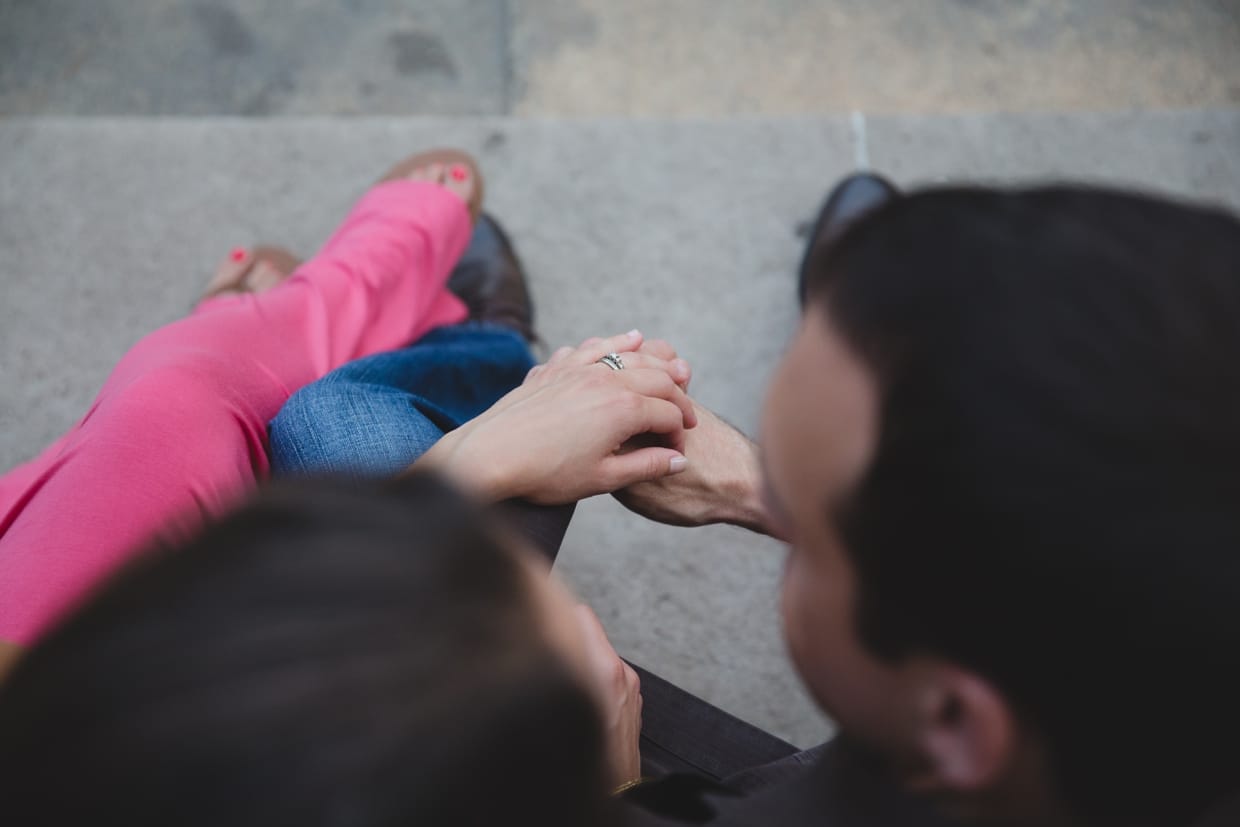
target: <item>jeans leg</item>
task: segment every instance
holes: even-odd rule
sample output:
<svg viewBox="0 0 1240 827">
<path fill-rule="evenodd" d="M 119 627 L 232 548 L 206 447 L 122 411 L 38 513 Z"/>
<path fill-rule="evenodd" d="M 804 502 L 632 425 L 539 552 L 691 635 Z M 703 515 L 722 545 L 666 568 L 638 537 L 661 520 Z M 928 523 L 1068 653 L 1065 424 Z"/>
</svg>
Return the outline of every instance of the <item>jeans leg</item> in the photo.
<svg viewBox="0 0 1240 827">
<path fill-rule="evenodd" d="M 435 330 L 410 347 L 351 362 L 293 395 L 269 426 L 273 476 L 340 474 L 365 477 L 388 476 L 403 471 L 448 431 L 477 416 L 522 381 L 534 361 L 524 340 L 507 328 L 469 323 Z M 533 545 L 554 561 L 576 506 L 540 507 L 515 499 L 501 504 L 497 512 Z"/>
<path fill-rule="evenodd" d="M 481 413 L 520 382 L 534 362 L 524 341 L 507 329 L 468 323 L 433 331 L 414 345 L 351 362 L 294 394 L 269 425 L 273 476 L 336 474 L 370 477 L 392 475 L 409 466 L 447 432 Z"/>
</svg>

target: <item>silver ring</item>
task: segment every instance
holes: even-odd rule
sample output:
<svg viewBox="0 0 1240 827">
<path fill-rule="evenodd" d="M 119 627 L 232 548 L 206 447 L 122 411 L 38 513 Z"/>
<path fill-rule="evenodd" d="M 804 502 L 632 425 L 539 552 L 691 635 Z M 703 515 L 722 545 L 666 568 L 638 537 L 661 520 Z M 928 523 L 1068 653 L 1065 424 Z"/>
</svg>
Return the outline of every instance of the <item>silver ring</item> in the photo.
<svg viewBox="0 0 1240 827">
<path fill-rule="evenodd" d="M 611 369 L 617 371 L 624 370 L 625 366 L 618 353 L 612 352 L 600 358 L 598 362 L 606 365 Z"/>
</svg>

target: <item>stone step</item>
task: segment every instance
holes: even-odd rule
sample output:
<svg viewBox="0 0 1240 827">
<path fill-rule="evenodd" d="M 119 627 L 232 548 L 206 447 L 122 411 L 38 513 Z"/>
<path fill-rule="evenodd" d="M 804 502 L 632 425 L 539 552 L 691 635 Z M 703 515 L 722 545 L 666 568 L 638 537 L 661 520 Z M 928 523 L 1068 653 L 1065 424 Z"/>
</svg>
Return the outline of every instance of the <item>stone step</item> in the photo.
<svg viewBox="0 0 1240 827">
<path fill-rule="evenodd" d="M 887 172 L 900 184 L 954 180 L 1009 182 L 1070 178 L 1133 186 L 1240 208 L 1240 109 L 1134 114 L 847 116 L 667 120 L 460 118 L 266 119 L 8 118 L 0 127 L 0 468 L 29 457 L 81 415 L 117 357 L 142 334 L 185 313 L 214 264 L 231 246 L 265 240 L 311 254 L 358 193 L 394 160 L 420 147 L 455 143 L 477 152 L 488 179 L 489 208 L 507 224 L 531 273 L 542 335 L 552 345 L 636 327 L 674 341 L 695 367 L 694 395 L 747 430 L 754 430 L 767 378 L 797 319 L 792 278 L 802 243 L 798 233 L 834 180 L 860 165 Z M 829 727 L 803 695 L 780 644 L 775 596 L 782 555 L 778 545 L 726 527 L 692 532 L 646 524 L 601 497 L 583 504 L 567 542 L 561 569 L 601 615 L 621 653 L 795 743 L 813 744 Z"/>
<path fill-rule="evenodd" d="M 1135 3 L 1130 0 L 1026 0 L 1016 3 L 927 0 L 911 3 L 864 0 L 627 0 L 367 0 L 363 2 L 248 0 L 244 3 L 194 0 L 41 0 L 0 5 L 0 114 L 141 115 L 468 114 L 677 116 L 846 112 L 855 108 L 886 112 L 1073 111 L 1225 106 L 1240 103 L 1240 19 L 1235 2 L 1216 0 Z"/>
</svg>

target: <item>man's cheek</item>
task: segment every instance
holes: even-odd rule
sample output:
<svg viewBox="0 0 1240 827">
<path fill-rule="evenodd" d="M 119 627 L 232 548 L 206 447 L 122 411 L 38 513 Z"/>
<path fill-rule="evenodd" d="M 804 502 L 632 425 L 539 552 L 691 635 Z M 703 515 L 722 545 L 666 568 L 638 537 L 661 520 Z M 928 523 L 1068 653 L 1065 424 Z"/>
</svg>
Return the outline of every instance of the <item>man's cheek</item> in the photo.
<svg viewBox="0 0 1240 827">
<path fill-rule="evenodd" d="M 791 646 L 795 630 L 793 622 L 795 611 L 796 596 L 794 590 L 793 579 L 795 575 L 795 565 L 796 551 L 790 551 L 784 562 L 783 572 L 780 587 L 780 607 L 785 636 Z"/>
<path fill-rule="evenodd" d="M 792 660 L 805 681 L 812 684 L 812 654 L 809 650 L 814 636 L 809 632 L 813 621 L 808 612 L 809 607 L 802 568 L 798 563 L 798 556 L 794 550 L 786 562 L 781 591 L 781 606 L 785 637 Z"/>
<path fill-rule="evenodd" d="M 814 579 L 815 567 L 794 552 L 786 565 L 782 591 L 782 611 L 789 654 L 802 680 L 819 706 L 830 715 L 835 716 L 841 680 L 847 679 L 847 666 L 839 661 L 838 635 L 840 630 L 829 616 L 828 589 Z"/>
</svg>

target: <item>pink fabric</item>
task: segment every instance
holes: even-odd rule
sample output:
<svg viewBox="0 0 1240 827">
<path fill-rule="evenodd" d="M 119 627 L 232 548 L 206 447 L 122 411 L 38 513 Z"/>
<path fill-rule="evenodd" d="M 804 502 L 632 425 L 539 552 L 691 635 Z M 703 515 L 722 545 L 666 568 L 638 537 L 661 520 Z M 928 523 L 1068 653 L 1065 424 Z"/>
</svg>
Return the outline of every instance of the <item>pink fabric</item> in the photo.
<svg viewBox="0 0 1240 827">
<path fill-rule="evenodd" d="M 320 253 L 279 286 L 265 293 L 223 296 L 205 301 L 188 317 L 147 335 L 121 359 L 83 420 L 36 459 L 0 478 L 0 640 L 28 645 L 94 585 L 157 536 L 177 536 L 230 505 L 267 474 L 266 425 L 293 392 L 348 360 L 407 344 L 436 326 L 463 321 L 468 312 L 445 287 L 447 276 L 468 243 L 471 225 L 461 199 L 430 182 L 399 181 L 380 184 L 363 197 Z"/>
</svg>

